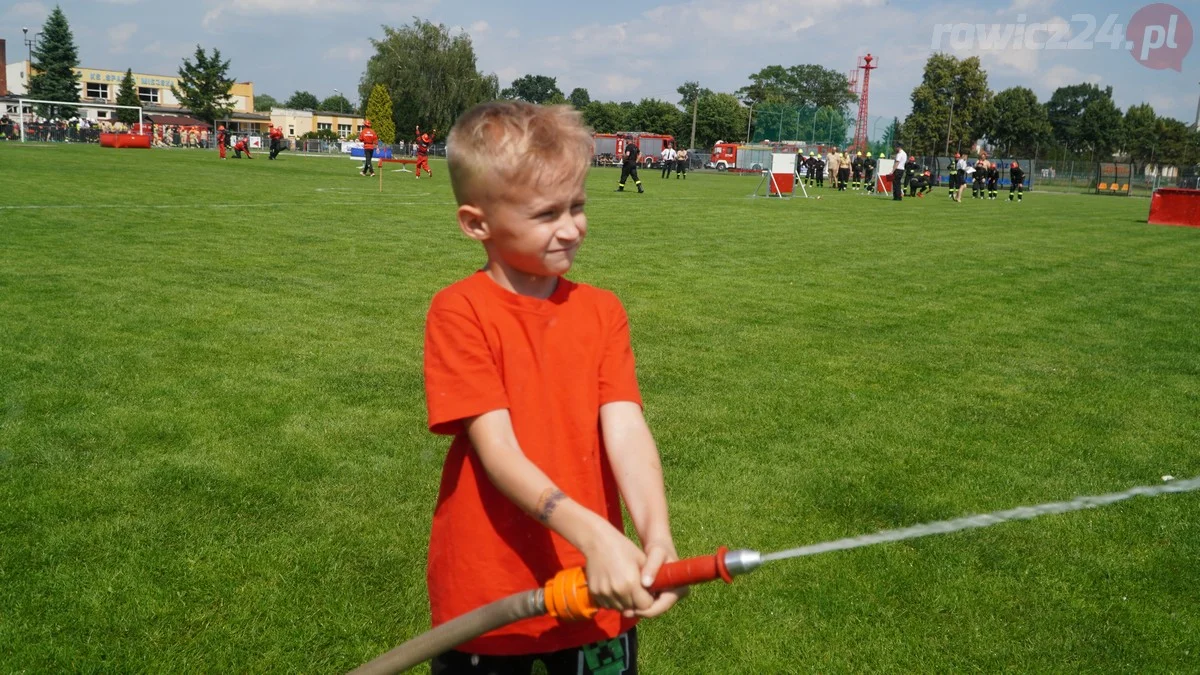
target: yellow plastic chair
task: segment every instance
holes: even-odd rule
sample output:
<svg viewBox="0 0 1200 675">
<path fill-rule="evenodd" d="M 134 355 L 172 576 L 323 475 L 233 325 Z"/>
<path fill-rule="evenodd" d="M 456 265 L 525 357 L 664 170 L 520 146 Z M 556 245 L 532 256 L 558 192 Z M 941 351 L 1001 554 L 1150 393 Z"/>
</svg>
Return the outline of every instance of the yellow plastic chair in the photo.
<svg viewBox="0 0 1200 675">
<path fill-rule="evenodd" d="M 1103 182 L 1102 182 L 1098 184 L 1098 190 L 1104 191 L 1103 190 L 1108 190 L 1108 184 Z"/>
</svg>

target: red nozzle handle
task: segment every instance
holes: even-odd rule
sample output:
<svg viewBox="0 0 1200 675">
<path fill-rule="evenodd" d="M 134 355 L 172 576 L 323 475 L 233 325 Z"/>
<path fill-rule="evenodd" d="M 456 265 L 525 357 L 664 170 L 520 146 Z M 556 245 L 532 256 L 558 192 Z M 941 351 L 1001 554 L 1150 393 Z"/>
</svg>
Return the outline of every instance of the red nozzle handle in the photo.
<svg viewBox="0 0 1200 675">
<path fill-rule="evenodd" d="M 726 567 L 725 558 L 728 548 L 720 547 L 715 554 L 690 558 L 666 563 L 662 566 L 649 590 L 656 592 L 721 579 L 728 583 L 732 583 L 732 576 Z"/>
</svg>

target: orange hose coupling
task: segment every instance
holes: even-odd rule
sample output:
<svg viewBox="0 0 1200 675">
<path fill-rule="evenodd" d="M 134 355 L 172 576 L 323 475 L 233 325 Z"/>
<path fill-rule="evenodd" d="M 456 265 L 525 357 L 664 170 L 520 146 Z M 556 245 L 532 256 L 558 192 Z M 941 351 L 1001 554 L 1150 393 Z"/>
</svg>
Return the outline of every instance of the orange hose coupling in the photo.
<svg viewBox="0 0 1200 675">
<path fill-rule="evenodd" d="M 547 615 L 566 621 L 574 621 L 590 619 L 595 616 L 598 610 L 592 603 L 584 570 L 581 566 L 561 571 L 544 586 L 544 599 Z"/>
</svg>

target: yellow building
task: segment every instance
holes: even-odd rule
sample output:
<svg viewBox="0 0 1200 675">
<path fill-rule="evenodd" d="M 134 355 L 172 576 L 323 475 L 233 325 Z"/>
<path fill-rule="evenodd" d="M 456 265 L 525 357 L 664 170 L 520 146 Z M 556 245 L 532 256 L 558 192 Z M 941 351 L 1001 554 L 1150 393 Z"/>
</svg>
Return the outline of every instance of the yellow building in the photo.
<svg viewBox="0 0 1200 675">
<path fill-rule="evenodd" d="M 162 120 L 163 124 L 185 124 L 188 113 L 172 92 L 172 87 L 178 85 L 178 76 L 132 73 L 140 102 L 145 114 L 151 117 L 178 118 L 173 120 Z M 80 76 L 79 80 L 81 109 L 86 116 L 94 120 L 104 120 L 115 116 L 111 111 L 86 108 L 88 103 L 115 105 L 125 71 L 84 68 L 74 68 Z M 254 87 L 252 82 L 233 83 L 229 93 L 232 100 L 233 110 L 228 119 L 233 131 L 266 133 L 270 124 L 270 116 L 265 113 L 256 113 L 254 109 Z M 9 86 L 14 94 L 25 94 L 24 76 L 17 87 Z M 26 72 L 30 68 L 27 60 L 18 66 Z"/>
<path fill-rule="evenodd" d="M 354 139 L 364 127 L 365 118 L 356 114 L 325 111 L 316 111 L 281 108 L 272 108 L 270 119 L 271 125 L 281 127 L 286 138 L 299 138 L 306 133 L 327 130 L 332 132 L 342 139 Z"/>
</svg>

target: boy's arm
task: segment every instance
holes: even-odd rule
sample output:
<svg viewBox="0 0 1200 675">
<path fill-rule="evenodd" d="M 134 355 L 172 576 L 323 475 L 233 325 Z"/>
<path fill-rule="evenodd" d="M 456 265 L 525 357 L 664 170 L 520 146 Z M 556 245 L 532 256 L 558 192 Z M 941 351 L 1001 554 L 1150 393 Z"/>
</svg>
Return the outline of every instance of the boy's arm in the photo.
<svg viewBox="0 0 1200 675">
<path fill-rule="evenodd" d="M 628 617 L 636 610 L 648 610 L 657 603 L 639 581 L 647 558 L 636 545 L 604 518 L 566 496 L 542 471 L 525 456 L 515 436 L 508 409 L 498 409 L 464 420 L 466 431 L 490 480 L 510 501 L 557 533 L 583 553 L 587 560 L 586 571 L 589 589 L 596 603 L 602 607 L 624 611 Z"/>
<path fill-rule="evenodd" d="M 678 560 L 670 528 L 660 456 L 639 404 L 628 401 L 616 401 L 600 406 L 601 428 L 609 460 L 623 499 L 640 538 L 647 558 L 643 571 L 642 585 L 650 586 L 663 563 Z M 686 593 L 686 588 L 660 594 L 653 607 L 637 613 L 645 617 L 656 616 L 664 612 Z"/>
</svg>

